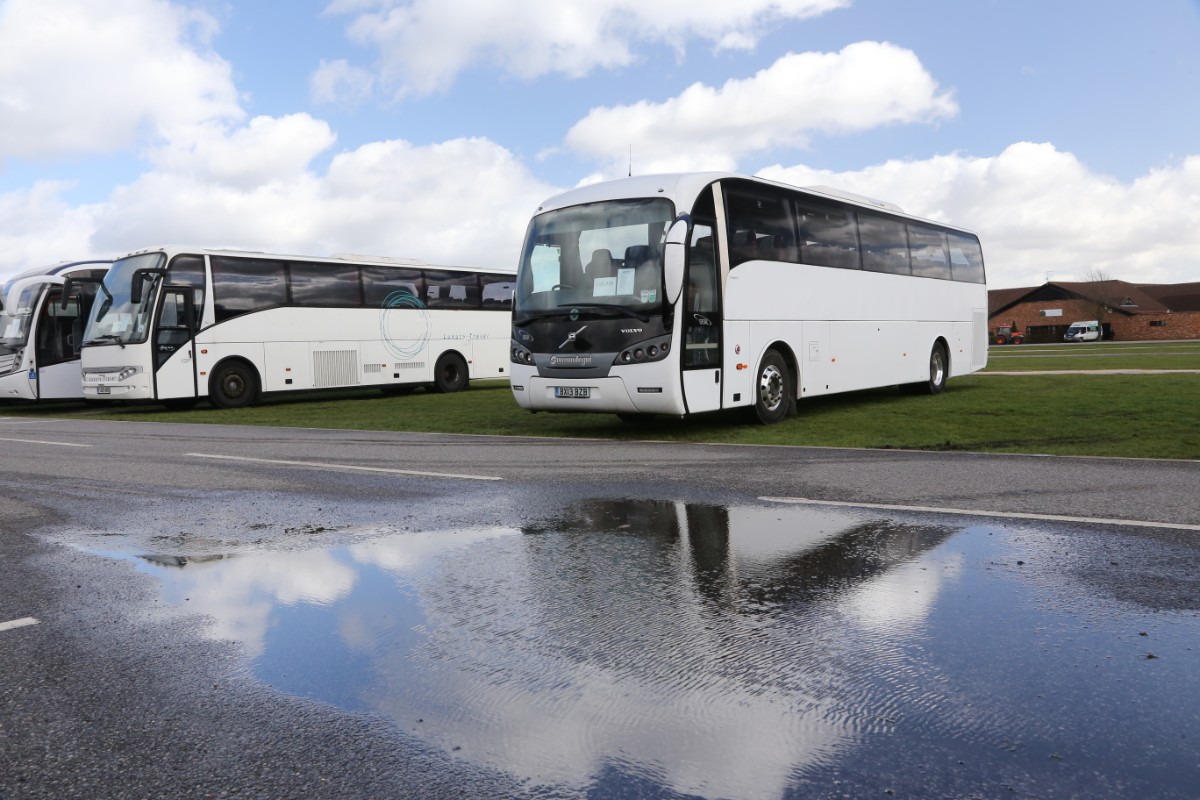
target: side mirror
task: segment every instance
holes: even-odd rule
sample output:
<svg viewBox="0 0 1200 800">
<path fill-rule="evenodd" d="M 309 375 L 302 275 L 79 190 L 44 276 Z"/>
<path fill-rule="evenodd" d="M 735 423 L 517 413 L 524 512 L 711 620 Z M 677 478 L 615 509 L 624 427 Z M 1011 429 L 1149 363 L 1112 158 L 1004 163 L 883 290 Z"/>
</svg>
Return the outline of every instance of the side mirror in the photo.
<svg viewBox="0 0 1200 800">
<path fill-rule="evenodd" d="M 682 293 L 686 263 L 686 244 L 690 229 L 691 217 L 686 214 L 680 214 L 667 232 L 663 255 L 665 300 L 672 305 L 676 303 Z"/>
<path fill-rule="evenodd" d="M 156 276 L 165 277 L 167 271 L 162 268 L 146 268 L 136 270 L 132 276 L 130 298 L 133 305 L 139 305 L 142 300 L 142 284 L 143 280 L 151 276 Z"/>
<path fill-rule="evenodd" d="M 60 300 L 60 309 L 66 311 L 69 305 L 69 298 L 71 293 L 75 287 L 74 281 L 70 278 L 66 278 L 62 288 Z"/>
</svg>

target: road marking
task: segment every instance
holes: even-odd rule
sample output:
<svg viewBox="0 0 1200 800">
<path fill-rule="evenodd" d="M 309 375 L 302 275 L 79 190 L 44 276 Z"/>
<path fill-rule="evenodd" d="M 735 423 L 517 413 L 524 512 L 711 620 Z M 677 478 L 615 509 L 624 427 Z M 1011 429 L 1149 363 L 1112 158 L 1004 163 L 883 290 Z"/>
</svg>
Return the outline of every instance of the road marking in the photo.
<svg viewBox="0 0 1200 800">
<path fill-rule="evenodd" d="M 77 443 L 58 442 L 41 440 L 31 440 L 11 438 L 0 438 L 1 441 L 59 446 L 70 447 L 91 448 L 92 445 Z"/>
<path fill-rule="evenodd" d="M 819 505 L 874 510 L 915 512 L 997 518 L 1076 523 L 1082 523 L 1195 531 L 1200 531 L 1200 525 L 1108 518 L 1079 517 L 1075 516 L 993 511 L 982 510 L 919 506 L 828 501 L 789 497 L 759 497 L 762 501 L 788 504 L 809 505 Z"/>
<path fill-rule="evenodd" d="M 23 627 L 39 624 L 39 620 L 32 617 L 27 617 L 20 619 L 14 620 L 7 622 L 0 623 L 0 632 Z"/>
<path fill-rule="evenodd" d="M 254 458 L 214 454 L 188 453 L 187 456 L 232 461 L 304 467 L 322 469 L 333 469 L 428 477 L 491 481 L 503 480 L 498 477 L 488 476 L 431 472 L 328 463 Z"/>
</svg>

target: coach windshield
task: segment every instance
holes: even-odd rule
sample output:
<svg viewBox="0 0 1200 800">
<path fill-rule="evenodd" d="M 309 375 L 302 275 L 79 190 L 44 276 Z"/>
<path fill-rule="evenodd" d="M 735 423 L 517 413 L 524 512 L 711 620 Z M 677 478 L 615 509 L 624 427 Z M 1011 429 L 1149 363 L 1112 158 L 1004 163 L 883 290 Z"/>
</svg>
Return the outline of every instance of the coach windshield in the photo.
<svg viewBox="0 0 1200 800">
<path fill-rule="evenodd" d="M 664 232 L 674 217 L 673 206 L 669 200 L 655 198 L 606 201 L 550 211 L 536 217 L 531 224 L 518 273 L 514 319 L 517 323 L 567 309 L 576 309 L 580 314 L 601 316 L 615 312 L 626 316 L 647 316 L 661 313 L 663 297 L 662 254 Z"/>
<path fill-rule="evenodd" d="M 160 277 L 145 270 L 160 269 L 165 265 L 165 254 L 153 251 L 117 260 L 104 278 L 100 294 L 93 305 L 84 337 L 84 345 L 132 344 L 144 342 L 148 335 L 155 294 L 153 290 Z M 133 296 L 133 282 L 136 278 L 141 284 L 140 296 L 135 303 Z"/>
</svg>

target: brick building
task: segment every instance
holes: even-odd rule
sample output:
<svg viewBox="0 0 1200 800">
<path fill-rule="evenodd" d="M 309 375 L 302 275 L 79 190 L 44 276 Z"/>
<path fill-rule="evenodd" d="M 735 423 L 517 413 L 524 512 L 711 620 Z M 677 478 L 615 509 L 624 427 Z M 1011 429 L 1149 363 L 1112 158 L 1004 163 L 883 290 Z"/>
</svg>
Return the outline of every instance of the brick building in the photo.
<svg viewBox="0 0 1200 800">
<path fill-rule="evenodd" d="M 1168 284 L 1134 284 L 1117 280 L 1092 282 L 1049 282 L 1039 287 L 989 291 L 989 329 L 994 332 L 997 327 L 1010 325 L 1023 332 L 1027 343 L 1061 342 L 1068 326 L 1074 321 L 1097 320 L 1104 326 L 1105 338 L 1120 340 L 1200 339 L 1200 283 Z"/>
</svg>

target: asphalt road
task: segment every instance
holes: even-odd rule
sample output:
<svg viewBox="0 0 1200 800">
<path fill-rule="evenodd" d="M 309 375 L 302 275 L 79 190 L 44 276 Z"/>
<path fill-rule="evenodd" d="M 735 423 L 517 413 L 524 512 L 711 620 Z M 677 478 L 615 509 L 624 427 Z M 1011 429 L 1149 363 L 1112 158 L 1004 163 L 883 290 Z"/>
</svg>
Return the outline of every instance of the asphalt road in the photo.
<svg viewBox="0 0 1200 800">
<path fill-rule="evenodd" d="M 916 733 L 936 741 L 924 759 L 899 730 L 875 730 L 882 711 L 863 700 L 856 723 L 820 734 L 781 729 L 791 751 L 770 762 L 737 783 L 687 767 L 689 746 L 635 758 L 620 724 L 605 728 L 611 747 L 589 740 L 588 756 L 529 757 L 555 748 L 545 741 L 506 751 L 497 741 L 523 742 L 532 723 L 511 709 L 571 720 L 578 707 L 558 697 L 561 674 L 539 690 L 479 699 L 497 679 L 465 681 L 471 692 L 449 693 L 442 678 L 472 670 L 532 674 L 546 666 L 545 625 L 529 627 L 514 647 L 511 627 L 457 637 L 479 618 L 514 620 L 545 599 L 531 583 L 551 585 L 573 570 L 586 574 L 595 593 L 572 600 L 642 620 L 647 607 L 745 603 L 744 593 L 722 594 L 766 560 L 759 539 L 732 570 L 736 546 L 707 565 L 700 528 L 717 525 L 723 541 L 754 540 L 763 507 L 811 526 L 849 526 L 837 545 L 849 572 L 808 555 L 790 553 L 786 578 L 772 572 L 752 587 L 758 611 L 727 618 L 730 662 L 748 653 L 747 675 L 779 656 L 759 650 L 750 620 L 767 620 L 793 645 L 845 612 L 846 603 L 883 578 L 894 580 L 913 564 L 1003 593 L 1034 585 L 1054 597 L 1029 613 L 1083 614 L 1092 628 L 1121 619 L 1104 644 L 1132 671 L 1113 677 L 1142 691 L 1142 658 L 1164 663 L 1166 691 L 1187 691 L 1183 705 L 1146 689 L 1145 708 L 1161 702 L 1170 740 L 1200 735 L 1200 668 L 1186 641 L 1200 607 L 1200 463 L 1103 459 L 554 440 L 11 418 L 0 419 L 0 798 L 106 797 L 496 797 L 857 796 L 862 790 L 931 796 L 1053 795 L 1055 789 L 1111 796 L 1187 796 L 1181 786 L 1200 786 L 1200 763 L 1170 755 L 1168 771 L 1149 754 L 1126 773 L 1103 774 L 1110 755 L 1099 745 L 1078 757 L 1088 768 L 1062 769 L 1057 750 L 1006 770 L 984 724 L 941 709 Z M 360 570 L 347 584 L 368 584 L 367 557 L 355 542 L 381 543 L 371 569 L 385 569 L 396 596 L 364 607 L 367 621 L 403 606 L 421 622 L 393 621 L 383 634 L 356 633 L 392 689 L 365 700 L 350 659 L 307 673 L 322 658 L 302 644 L 326 623 L 310 619 L 276 642 L 282 611 L 264 611 L 252 636 L 245 610 L 200 605 L 230 565 L 284 573 L 273 593 L 280 609 L 315 611 L 340 601 L 347 591 L 320 593 L 341 567 L 331 566 L 293 595 L 283 585 L 329 555 Z M 600 575 L 629 577 L 640 563 L 670 560 L 676 551 L 642 539 L 603 551 L 578 534 L 619 531 L 641 524 L 669 542 L 691 535 L 693 569 L 640 598 L 641 582 L 594 589 Z M 681 708 L 715 708 L 740 682 L 684 687 L 667 675 L 665 697 L 644 689 L 666 732 L 705 728 Z M 636 673 L 648 645 L 629 630 L 598 629 L 606 662 Z M 409 547 L 428 531 L 478 531 L 465 541 L 471 568 L 443 553 L 421 562 Z M 383 650 L 406 651 L 412 629 L 439 643 L 445 661 L 431 666 L 427 655 L 383 668 Z M 893 678 L 831 661 L 820 674 L 852 676 L 846 698 Z M 638 695 L 628 684 L 575 677 L 577 694 Z M 721 729 L 771 731 L 770 724 L 749 724 L 736 709 L 757 704 L 749 697 L 725 710 Z M 974 668 L 939 673 L 948 683 L 986 683 Z M 1112 697 L 1084 693 L 1077 702 L 1103 717 Z M 998 584 L 991 567 L 1015 552 L 1037 555 L 1008 562 Z M 691 660 L 693 643 L 678 642 L 662 649 Z M 599 741 L 598 713 L 577 724 Z M 835 759 L 844 739 L 871 743 Z M 947 542 L 962 542 L 962 555 L 940 561 Z M 797 756 L 815 737 L 828 743 L 818 754 Z M 797 589 L 798 571 L 828 574 Z M 794 688 L 785 703 L 794 708 L 810 690 Z M 1156 634 L 1166 659 L 1145 649 Z M 1062 657 L 1077 661 L 1091 642 Z M 657 685 L 635 673 L 633 686 Z M 1067 572 L 1077 591 L 1061 591 Z"/>
</svg>

